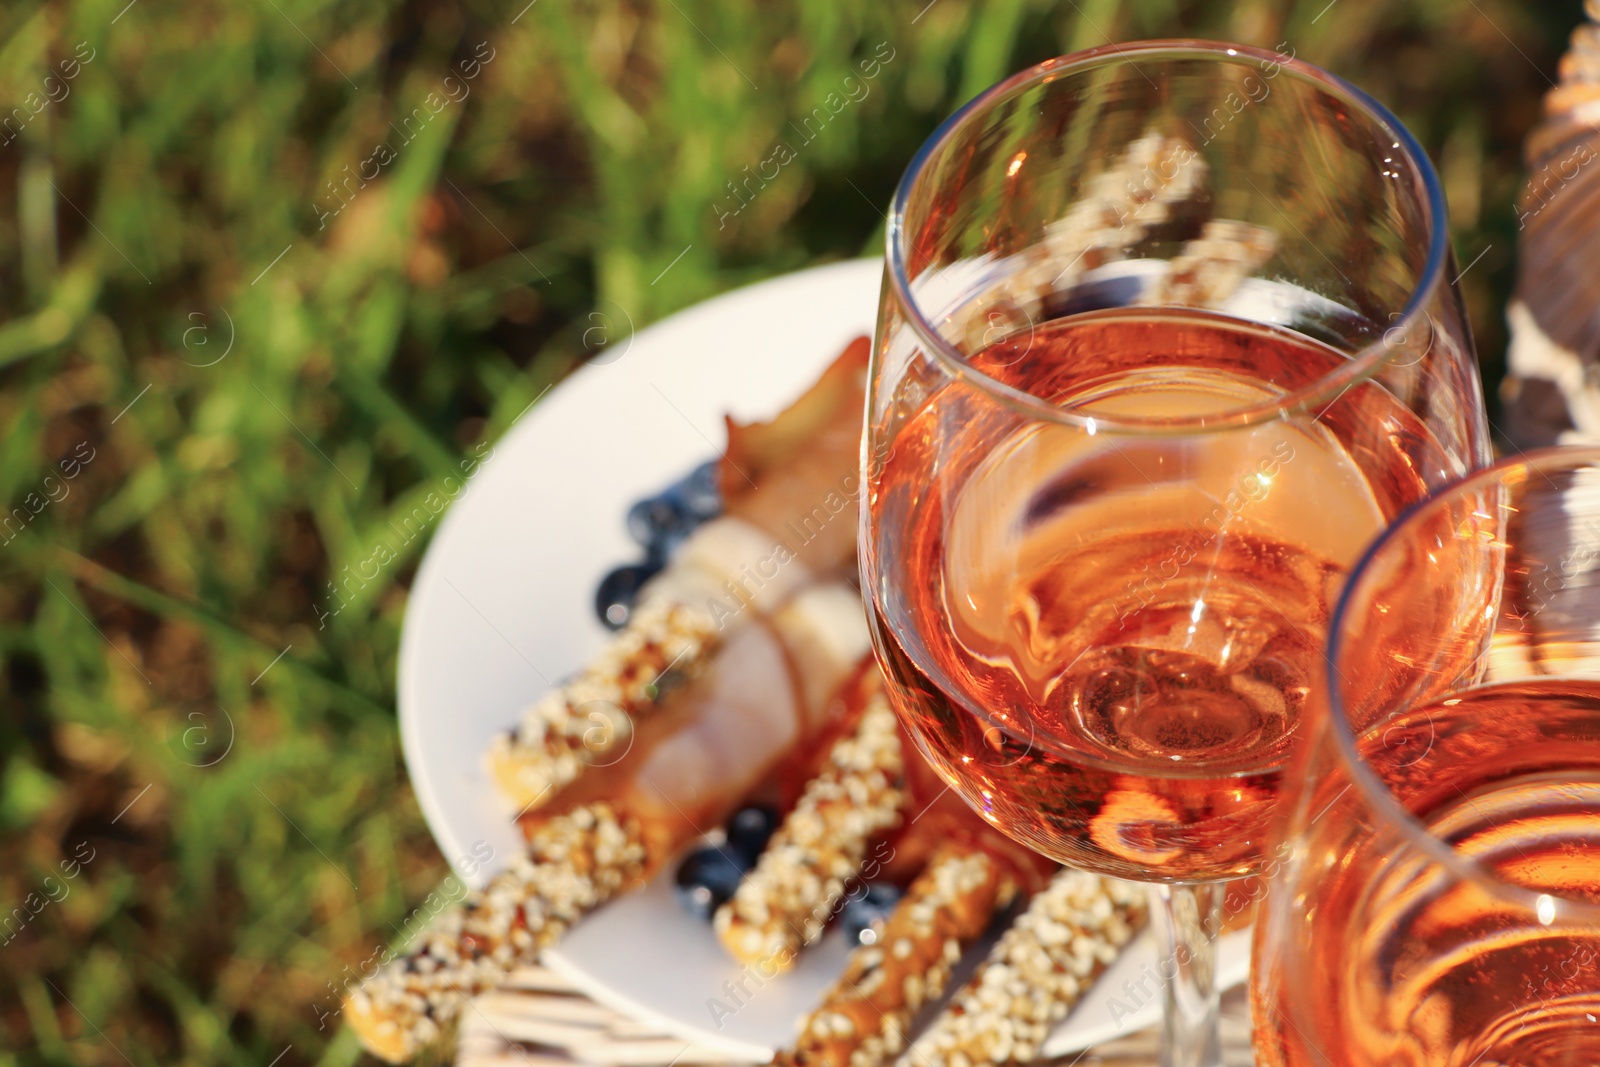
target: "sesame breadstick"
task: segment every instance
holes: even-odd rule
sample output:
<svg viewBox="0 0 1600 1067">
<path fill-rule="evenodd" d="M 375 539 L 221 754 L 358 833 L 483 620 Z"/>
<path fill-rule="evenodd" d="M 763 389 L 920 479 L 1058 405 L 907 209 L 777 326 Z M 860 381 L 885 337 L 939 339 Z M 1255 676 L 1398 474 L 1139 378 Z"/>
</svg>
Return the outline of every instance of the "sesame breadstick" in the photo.
<svg viewBox="0 0 1600 1067">
<path fill-rule="evenodd" d="M 635 722 L 656 711 L 661 693 L 699 673 L 716 649 L 722 636 L 714 619 L 702 608 L 662 598 L 642 604 L 625 627 L 578 677 L 552 691 L 526 711 L 517 730 L 496 737 L 486 757 L 490 774 L 504 797 L 519 810 L 537 807 L 579 776 L 589 762 L 609 763 L 606 754 L 625 745 Z"/>
<path fill-rule="evenodd" d="M 741 883 L 734 896 L 715 913 L 715 929 L 724 946 L 743 963 L 766 960 L 779 971 L 791 968 L 799 950 L 819 938 L 845 890 L 847 881 L 859 874 L 870 842 L 898 826 L 907 796 L 901 736 L 876 671 L 871 671 L 863 708 L 853 729 L 831 747 L 822 771 L 807 784 L 801 798 L 771 839 L 754 870 Z"/>
<path fill-rule="evenodd" d="M 466 898 L 461 907 L 449 909 L 434 919 L 414 943 L 346 997 L 345 1014 L 368 1051 L 392 1063 L 404 1062 L 437 1038 L 468 997 L 500 984 L 515 965 L 533 962 L 539 949 L 555 940 L 576 920 L 617 893 L 638 883 L 665 857 L 653 856 L 637 819 L 619 816 L 605 803 L 592 803 L 547 820 L 530 836 L 528 853 Z"/>
<path fill-rule="evenodd" d="M 949 842 L 941 846 L 891 914 L 877 943 L 853 950 L 844 972 L 815 1011 L 806 1018 L 794 1046 L 779 1053 L 773 1062 L 778 1067 L 878 1067 L 905 1049 L 911 1019 L 922 1006 L 941 995 L 966 947 L 984 932 L 995 913 L 1012 899 L 1017 887 L 998 860 L 970 843 Z"/>
<path fill-rule="evenodd" d="M 1139 929 L 1147 917 L 1145 892 L 1140 886 L 1079 871 L 1062 870 L 1000 938 L 984 964 L 903 1059 L 900 1067 L 969 1067 L 973 1064 L 1025 1063 L 1033 1060 L 1049 1034 Z"/>
<path fill-rule="evenodd" d="M 1207 222 L 1200 237 L 1186 243 L 1180 254 L 1171 261 L 1169 272 L 1139 302 L 1143 304 L 1205 308 L 1217 308 L 1232 295 L 1244 279 L 1252 274 L 1274 254 L 1279 236 L 1271 229 L 1236 220 L 1214 219 Z"/>
<path fill-rule="evenodd" d="M 817 736 L 829 722 L 834 692 L 852 683 L 870 643 L 859 594 L 844 582 L 826 582 L 804 589 L 774 614 L 770 623 L 744 627 L 725 641 L 712 665 L 693 684 L 674 692 L 665 713 L 641 730 L 640 743 L 607 774 L 582 780 L 554 806 L 519 819 L 529 849 L 480 891 L 432 921 L 416 940 L 348 997 L 345 1010 L 368 1050 L 399 1063 L 436 1039 L 466 998 L 502 983 L 513 967 L 534 962 L 537 952 L 589 911 L 653 876 L 705 825 L 717 824 L 795 746 Z"/>
<path fill-rule="evenodd" d="M 1062 218 L 1048 225 L 1044 244 L 1049 256 L 1048 265 L 1055 270 L 1054 288 L 1067 288 L 1081 273 L 1126 256 L 1128 247 L 1142 239 L 1148 230 L 1169 220 L 1172 206 L 1192 196 L 1204 182 L 1208 169 L 1197 151 L 1182 138 L 1151 132 L 1130 143 L 1114 166 L 1090 179 L 1083 195 Z"/>
<path fill-rule="evenodd" d="M 1202 186 L 1208 173 L 1204 160 L 1186 140 L 1152 131 L 1130 143 L 1114 164 L 1089 180 L 1079 197 L 1061 218 L 1046 225 L 1042 240 L 1023 253 L 1024 262 L 999 291 L 966 303 L 955 315 L 955 334 L 970 353 L 980 351 L 1003 337 L 1035 327 L 1050 317 L 1047 305 L 1057 294 L 1070 291 L 1086 272 L 1127 257 L 1129 248 L 1143 239 L 1150 229 L 1169 221 L 1174 206 L 1192 197 Z"/>
<path fill-rule="evenodd" d="M 665 691 L 694 677 L 735 632 L 776 611 L 799 590 L 849 562 L 855 550 L 860 429 L 869 339 L 853 341 L 810 389 L 770 422 L 729 426 L 729 446 L 720 471 L 726 514 L 697 528 L 665 568 L 644 589 L 629 622 L 581 674 L 526 709 L 517 728 L 495 739 L 486 757 L 489 773 L 513 811 L 540 808 L 592 766 L 607 767 L 629 748 L 635 727 L 658 711 Z"/>
</svg>

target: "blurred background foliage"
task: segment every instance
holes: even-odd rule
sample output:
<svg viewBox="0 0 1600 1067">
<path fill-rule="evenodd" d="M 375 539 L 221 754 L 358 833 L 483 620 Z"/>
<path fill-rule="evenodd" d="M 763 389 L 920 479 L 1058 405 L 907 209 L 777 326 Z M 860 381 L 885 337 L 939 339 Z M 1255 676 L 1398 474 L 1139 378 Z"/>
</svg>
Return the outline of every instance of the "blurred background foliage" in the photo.
<svg viewBox="0 0 1600 1067">
<path fill-rule="evenodd" d="M 1356 81 L 1390 104 L 1426 145 L 1445 177 L 1465 295 L 1490 383 L 1498 374 L 1514 248 L 1520 146 L 1581 4 L 1493 0 L 1085 0 L 895 1 L 565 0 L 344 0 L 62 0 L 0 9 L 0 499 L 29 518 L 0 532 L 0 1064 L 344 1064 L 360 1055 L 330 1013 L 343 969 L 359 965 L 445 872 L 405 780 L 392 708 L 397 637 L 420 537 L 332 616 L 328 584 L 370 553 L 388 520 L 410 510 L 595 348 L 714 292 L 821 261 L 876 253 L 892 184 L 919 143 L 959 102 L 1024 64 L 1109 40 L 1196 35 L 1285 48 Z M 746 209 L 730 189 L 885 43 L 893 58 Z"/>
</svg>

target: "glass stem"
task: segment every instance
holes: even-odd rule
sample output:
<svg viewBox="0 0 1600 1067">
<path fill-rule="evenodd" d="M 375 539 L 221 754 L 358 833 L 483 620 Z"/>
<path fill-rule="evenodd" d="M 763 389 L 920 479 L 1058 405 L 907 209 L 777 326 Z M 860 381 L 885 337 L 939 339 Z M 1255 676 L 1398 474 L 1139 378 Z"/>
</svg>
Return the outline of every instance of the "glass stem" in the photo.
<svg viewBox="0 0 1600 1067">
<path fill-rule="evenodd" d="M 1160 1060 L 1162 1067 L 1222 1067 L 1219 1022 L 1220 995 L 1216 980 L 1216 944 L 1220 929 L 1227 882 L 1152 886 L 1151 916 L 1157 939 L 1164 999 L 1163 1028 Z"/>
</svg>

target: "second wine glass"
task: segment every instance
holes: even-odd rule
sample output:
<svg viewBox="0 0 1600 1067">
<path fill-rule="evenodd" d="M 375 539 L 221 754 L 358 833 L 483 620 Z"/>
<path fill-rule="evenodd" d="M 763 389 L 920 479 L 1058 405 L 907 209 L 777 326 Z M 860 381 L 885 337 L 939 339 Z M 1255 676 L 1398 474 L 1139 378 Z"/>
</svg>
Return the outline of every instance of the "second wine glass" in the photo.
<svg viewBox="0 0 1600 1067">
<path fill-rule="evenodd" d="M 1332 621 L 1323 694 L 1307 724 L 1283 802 L 1281 856 L 1258 930 L 1251 994 L 1258 1061 L 1266 1067 L 1568 1067 L 1600 1060 L 1600 448 L 1566 448 L 1519 454 L 1440 493 L 1409 513 L 1366 553 L 1349 582 Z"/>
<path fill-rule="evenodd" d="M 1442 194 L 1424 154 L 1393 117 L 1349 84 L 1281 54 L 1205 42 L 1155 42 L 1099 49 L 1036 66 L 981 95 L 944 124 L 913 161 L 894 200 L 868 414 L 861 560 L 878 650 L 896 707 L 941 777 L 993 825 L 1071 867 L 1160 884 L 1157 918 L 1168 966 L 1164 1063 L 1209 1064 L 1218 1058 L 1211 958 L 1225 880 L 1257 871 L 1282 767 L 1314 678 L 1334 599 L 1359 550 L 1406 506 L 1488 459 L 1487 433 L 1472 347 L 1450 276 Z"/>
</svg>

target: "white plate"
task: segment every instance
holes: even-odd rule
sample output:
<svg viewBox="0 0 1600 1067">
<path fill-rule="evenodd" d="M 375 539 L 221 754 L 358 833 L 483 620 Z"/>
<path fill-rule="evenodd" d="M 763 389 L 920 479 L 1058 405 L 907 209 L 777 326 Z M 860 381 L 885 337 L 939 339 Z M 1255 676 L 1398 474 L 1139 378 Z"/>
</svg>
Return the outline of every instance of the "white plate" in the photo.
<svg viewBox="0 0 1600 1067">
<path fill-rule="evenodd" d="M 806 388 L 851 338 L 874 329 L 882 263 L 871 259 L 815 268 L 737 290 L 685 310 L 635 335 L 622 308 L 605 308 L 591 320 L 608 342 L 603 361 L 576 371 L 513 427 L 456 495 L 418 571 L 406 614 L 399 659 L 399 718 L 405 760 L 425 817 L 444 854 L 469 882 L 480 883 L 520 847 L 520 838 L 482 768 L 482 755 L 495 733 L 511 726 L 528 703 L 595 654 L 607 636 L 591 610 L 595 586 L 605 571 L 639 555 L 622 526 L 628 504 L 661 488 L 722 449 L 724 413 L 743 420 L 770 417 Z M 794 972 L 772 979 L 746 973 L 719 946 L 711 929 L 680 910 L 666 874 L 648 889 L 616 900 L 579 924 L 543 958 L 591 997 L 699 1044 L 759 1062 L 785 1043 L 840 970 L 847 950 L 837 932 L 803 955 Z M 1046 1049 L 1057 1056 L 1148 1025 L 1159 1017 L 1159 1003 L 1123 992 L 1156 957 L 1147 943 L 1130 950 L 1051 1039 Z M 1223 940 L 1222 976 L 1239 981 L 1246 954 L 1235 937 Z"/>
</svg>

